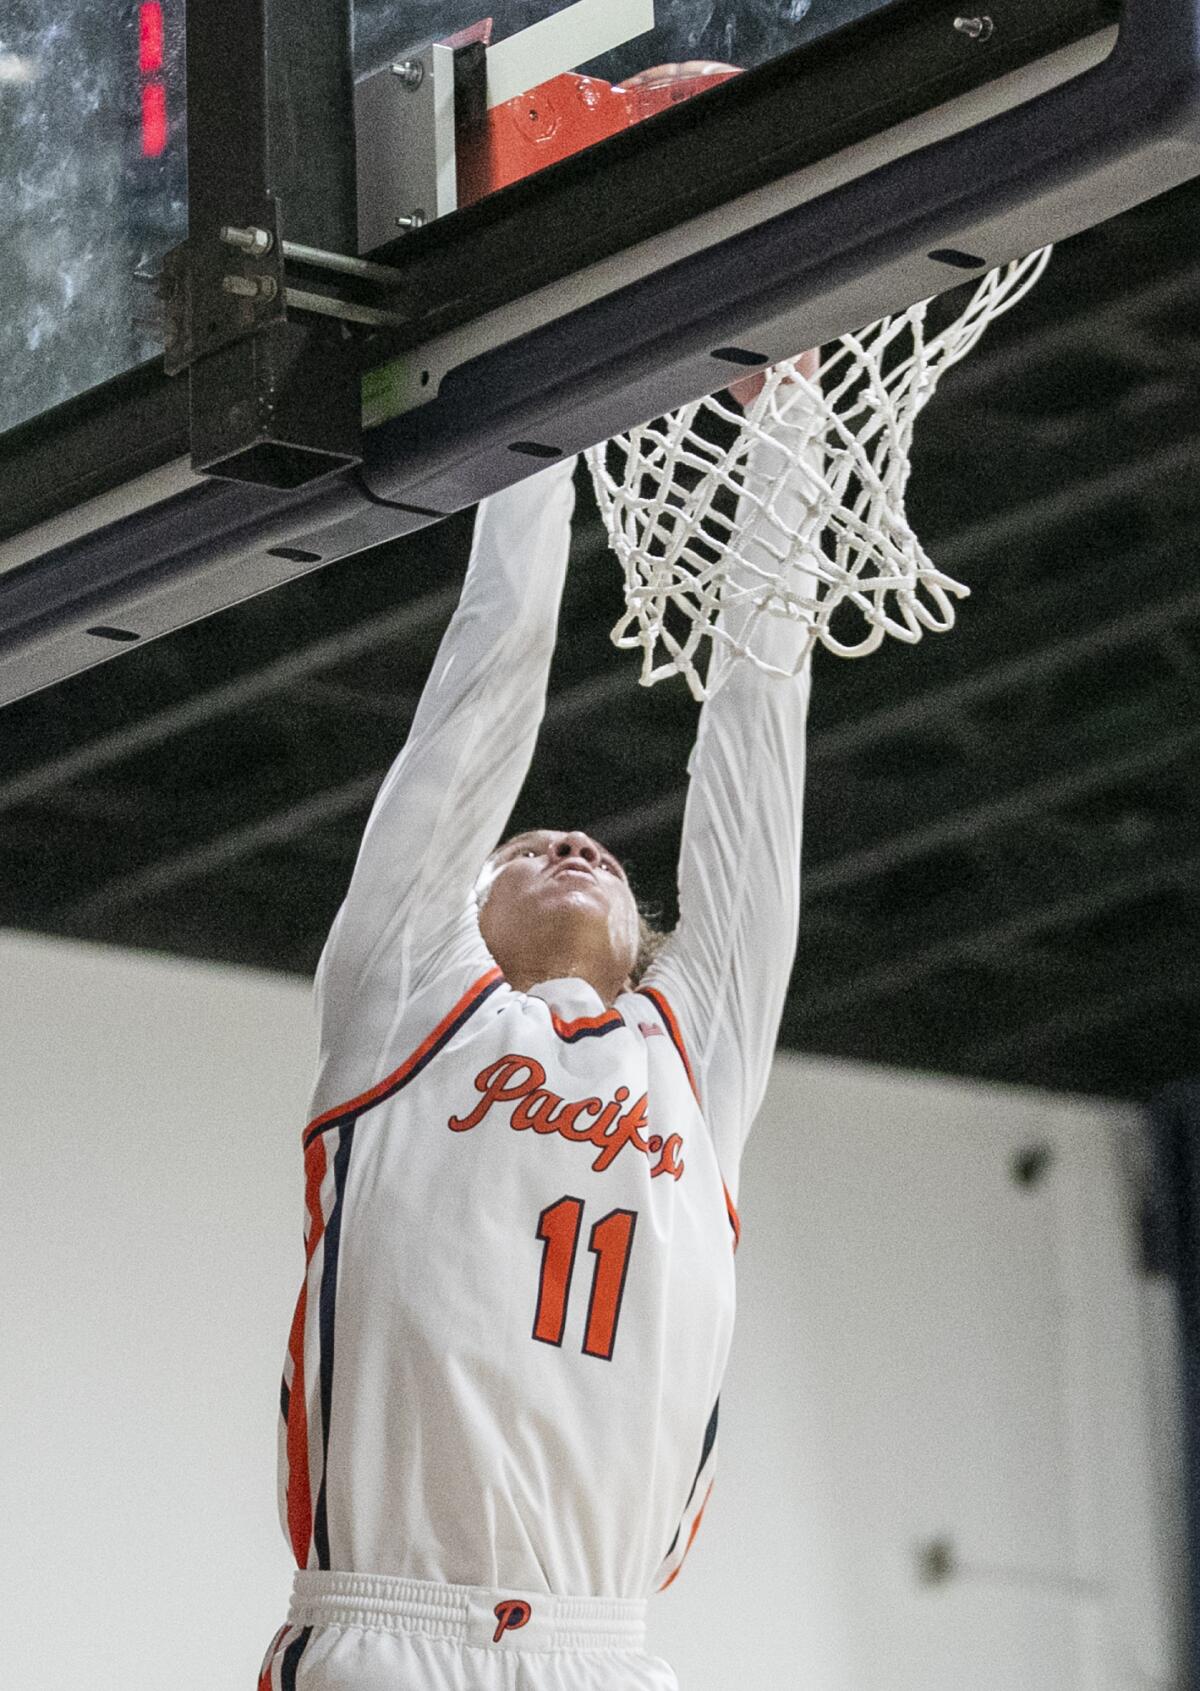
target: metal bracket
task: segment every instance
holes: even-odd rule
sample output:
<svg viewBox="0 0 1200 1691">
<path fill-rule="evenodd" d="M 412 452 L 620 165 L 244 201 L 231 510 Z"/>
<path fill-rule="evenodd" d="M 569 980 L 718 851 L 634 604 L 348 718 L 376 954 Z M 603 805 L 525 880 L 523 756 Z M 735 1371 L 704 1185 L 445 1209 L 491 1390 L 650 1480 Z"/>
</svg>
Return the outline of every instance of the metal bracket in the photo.
<svg viewBox="0 0 1200 1691">
<path fill-rule="evenodd" d="M 296 486 L 357 463 L 361 457 L 360 361 L 351 342 L 350 323 L 371 330 L 402 326 L 407 315 L 391 305 L 402 279 L 386 266 L 280 239 L 279 203 L 267 196 L 259 223 L 218 225 L 215 234 L 195 235 L 166 254 L 159 289 L 164 305 L 165 368 L 170 375 L 191 370 L 192 465 L 195 470 L 276 487 Z M 367 292 L 367 300 L 343 297 L 343 290 Z"/>
<path fill-rule="evenodd" d="M 348 7 L 305 0 L 190 0 L 186 8 L 188 241 L 169 254 L 162 273 L 167 373 L 188 372 L 192 470 L 279 489 L 299 486 L 359 462 L 362 453 L 361 364 L 348 326 L 327 316 L 289 313 L 284 225 L 315 248 L 353 246 L 352 181 L 340 140 L 350 127 L 352 72 Z"/>
<path fill-rule="evenodd" d="M 253 226 L 223 226 L 194 235 L 165 254 L 159 288 L 164 310 L 164 368 L 171 375 L 181 373 L 201 358 L 255 334 L 286 318 L 283 266 L 285 252 L 280 238 L 279 209 L 274 196 L 268 194 L 258 208 Z M 239 241 L 222 238 L 227 233 L 261 234 L 261 241 Z"/>
<path fill-rule="evenodd" d="M 353 465 L 361 459 L 361 406 L 358 370 L 344 338 L 350 331 L 330 322 L 310 326 L 289 319 L 278 202 L 269 193 L 251 208 L 255 221 L 204 226 L 166 255 L 160 284 L 165 316 L 165 368 L 170 375 L 190 371 L 191 464 L 196 471 L 273 487 L 294 487 Z"/>
<path fill-rule="evenodd" d="M 278 238 L 278 206 L 271 204 L 275 224 L 221 225 L 217 240 L 222 255 L 213 266 L 213 243 L 184 242 L 166 254 L 156 286 L 162 305 L 161 337 L 165 348 L 165 373 L 178 374 L 211 353 L 257 334 L 294 312 L 306 312 L 376 329 L 402 328 L 409 315 L 395 306 L 395 296 L 403 288 L 403 276 L 390 267 Z M 313 290 L 314 279 L 334 291 Z M 365 300 L 352 296 L 365 291 Z"/>
<path fill-rule="evenodd" d="M 454 49 L 437 42 L 358 81 L 355 91 L 355 117 L 359 251 L 369 252 L 458 208 L 457 180 Z"/>
</svg>

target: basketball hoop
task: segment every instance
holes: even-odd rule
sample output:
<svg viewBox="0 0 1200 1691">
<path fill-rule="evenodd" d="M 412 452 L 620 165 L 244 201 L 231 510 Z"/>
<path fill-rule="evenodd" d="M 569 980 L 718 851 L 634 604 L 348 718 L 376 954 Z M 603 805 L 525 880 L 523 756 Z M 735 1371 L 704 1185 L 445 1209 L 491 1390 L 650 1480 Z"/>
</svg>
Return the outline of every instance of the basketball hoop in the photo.
<svg viewBox="0 0 1200 1691">
<path fill-rule="evenodd" d="M 907 520 L 905 504 L 914 421 L 932 396 L 943 373 L 973 349 L 991 322 L 1020 302 L 1043 275 L 1052 250 L 1048 247 L 988 274 L 950 325 L 927 338 L 928 300 L 833 343 L 810 378 L 794 360 L 772 368 L 744 415 L 725 394 L 703 399 L 587 452 L 601 514 L 625 576 L 626 611 L 611 634 L 618 648 L 641 650 L 643 686 L 682 672 L 696 698 L 707 698 L 728 672 L 728 662 L 711 663 L 715 647 L 776 676 L 796 675 L 816 642 L 842 657 L 865 657 L 889 635 L 908 644 L 954 626 L 956 601 L 970 590 L 934 566 Z M 806 629 L 783 667 L 765 654 L 768 630 L 781 618 Z"/>
</svg>

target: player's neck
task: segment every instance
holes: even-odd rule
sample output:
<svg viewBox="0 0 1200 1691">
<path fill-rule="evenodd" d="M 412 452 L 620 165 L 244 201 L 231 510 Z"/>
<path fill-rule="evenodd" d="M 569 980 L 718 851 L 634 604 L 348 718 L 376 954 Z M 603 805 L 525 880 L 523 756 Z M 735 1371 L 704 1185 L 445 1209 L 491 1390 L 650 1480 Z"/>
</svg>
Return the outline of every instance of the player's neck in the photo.
<svg viewBox="0 0 1200 1691">
<path fill-rule="evenodd" d="M 590 985 L 605 1005 L 611 1007 L 622 992 L 630 989 L 629 980 L 607 952 L 593 951 L 586 946 L 545 944 L 506 964 L 497 958 L 510 985 L 520 991 L 527 991 L 548 981 L 562 979 L 579 979 Z"/>
</svg>

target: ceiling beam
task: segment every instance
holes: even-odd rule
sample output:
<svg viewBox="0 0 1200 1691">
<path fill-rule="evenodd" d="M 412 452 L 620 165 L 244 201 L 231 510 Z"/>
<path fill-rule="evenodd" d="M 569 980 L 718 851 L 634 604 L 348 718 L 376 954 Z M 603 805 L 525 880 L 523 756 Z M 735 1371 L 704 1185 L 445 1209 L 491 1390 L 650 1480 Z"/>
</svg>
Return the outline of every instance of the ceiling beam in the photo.
<svg viewBox="0 0 1200 1691">
<path fill-rule="evenodd" d="M 331 635 L 312 641 L 257 669 L 91 740 L 79 747 L 0 782 L 0 813 L 38 800 L 62 785 L 78 782 L 151 749 L 172 738 L 254 706 L 321 672 L 390 643 L 423 635 L 447 621 L 459 597 L 459 586 L 433 592 L 393 611 L 374 616 Z"/>
<path fill-rule="evenodd" d="M 811 901 L 962 842 L 978 840 L 1129 778 L 1169 766 L 1200 746 L 1200 723 L 1157 735 L 1121 756 L 1106 755 L 899 834 L 895 834 L 807 871 L 804 896 Z M 886 736 L 901 724 L 910 727 L 1057 671 L 1086 654 L 1159 634 L 1200 611 L 1200 592 L 1171 605 L 1149 608 L 984 673 L 921 695 L 907 706 L 886 708 L 813 739 L 810 756 L 814 766 Z M 92 926 L 121 909 L 162 893 L 260 848 L 257 842 L 277 844 L 301 831 L 312 804 L 314 820 L 351 815 L 362 801 L 359 790 L 374 791 L 386 772 L 381 768 L 333 790 L 331 811 L 321 812 L 322 794 L 253 823 L 226 829 L 208 841 L 106 882 L 84 898 L 61 907 L 55 914 L 68 925 Z M 548 708 L 546 725 L 551 733 L 570 727 L 628 696 L 635 684 L 632 672 L 624 665 L 611 673 L 588 679 L 554 696 Z M 679 824 L 686 801 L 686 787 L 680 784 L 652 804 L 631 808 L 588 824 L 613 850 L 624 850 L 639 836 Z"/>
<path fill-rule="evenodd" d="M 1136 777 L 1170 768 L 1200 748 L 1200 721 L 1172 733 L 1154 733 L 1141 745 L 1120 755 L 1104 754 L 1069 770 L 1059 768 L 1049 777 L 997 795 L 992 799 L 962 808 L 927 825 L 894 834 L 810 869 L 804 885 L 808 898 L 818 898 L 890 872 L 903 865 L 959 845 L 975 845 L 991 835 L 1016 829 L 1024 822 Z"/>
<path fill-rule="evenodd" d="M 448 618 L 458 595 L 457 587 L 427 595 L 414 603 L 312 643 L 258 670 L 111 734 L 0 784 L 0 810 L 29 802 L 63 781 L 76 781 L 187 730 L 249 706 L 292 684 L 394 639 L 403 640 Z M 1089 508 L 1191 471 L 1200 455 L 1200 436 L 1190 436 L 1126 465 L 1062 487 L 1032 503 L 967 526 L 943 543 L 947 566 L 956 570 L 973 556 L 1002 548 Z M 1042 782 L 1002 801 L 978 806 L 926 828 L 876 844 L 810 872 L 809 897 L 829 891 L 1031 813 L 1064 797 L 1063 784 Z M 304 806 L 290 806 L 257 824 L 226 831 L 210 842 L 113 881 L 62 911 L 63 920 L 91 922 L 146 895 L 146 888 L 176 886 L 235 854 L 242 858 L 262 828 L 265 840 L 294 836 Z M 1096 760 L 1067 781 L 1074 796 L 1168 762 L 1190 748 L 1198 731 L 1185 731 L 1116 760 Z M 623 672 L 569 688 L 550 705 L 548 723 L 584 719 L 599 701 L 622 697 L 633 687 L 633 676 Z M 647 825 L 668 826 L 682 813 L 683 788 L 663 798 L 653 812 L 608 819 L 606 836 L 616 849 Z M 993 685 L 986 676 L 956 683 L 941 696 L 926 694 L 910 706 L 914 720 L 986 696 Z M 1193 612 L 1193 596 L 1176 619 L 1170 612 L 1140 613 L 1080 639 L 1100 650 L 1107 641 L 1123 639 L 1129 627 L 1165 626 Z M 1060 665 L 1052 645 L 1039 659 L 1021 658 L 1001 668 L 994 684 L 1002 688 L 1019 683 L 1039 664 L 1044 675 Z M 861 722 L 840 730 L 840 742 L 814 740 L 814 760 L 846 750 L 854 736 L 873 732 Z M 361 776 L 364 786 L 383 778 L 381 771 Z M 894 723 L 897 713 L 890 710 L 875 715 Z M 307 802 L 319 807 L 321 794 Z"/>
<path fill-rule="evenodd" d="M 0 783 L 0 811 L 32 802 L 59 783 L 82 779 L 186 732 L 248 707 L 297 682 L 390 642 L 419 635 L 449 618 L 461 590 L 457 586 L 423 596 L 410 604 L 309 643 L 263 667 L 112 732 Z M 1068 483 L 1035 501 L 967 525 L 936 543 L 946 568 L 954 574 L 976 559 L 1015 545 L 1020 539 L 1114 500 L 1191 473 L 1200 457 L 1200 435 L 1190 435 L 1120 468 L 1106 470 L 1089 479 Z"/>
<path fill-rule="evenodd" d="M 956 404 L 985 400 L 1036 366 L 1048 364 L 1079 346 L 1095 348 L 1118 360 L 1127 356 L 1122 327 L 1154 313 L 1190 308 L 1200 292 L 1200 265 L 1194 263 L 1166 277 L 1156 277 L 1127 292 L 1118 292 L 1099 304 L 1080 294 L 1077 309 L 1055 316 L 1004 342 L 985 339 L 980 349 L 946 376 L 941 405 L 946 411 Z"/>
<path fill-rule="evenodd" d="M 158 746 L 175 737 L 260 704 L 275 695 L 311 681 L 321 673 L 387 645 L 423 637 L 448 622 L 461 594 L 460 582 L 449 588 L 436 590 L 389 611 L 375 614 L 338 632 L 307 642 L 270 663 L 122 727 L 0 782 L 0 813 L 38 801 L 61 785 L 78 782 Z M 586 570 L 591 548 L 576 563 Z"/>
<path fill-rule="evenodd" d="M 964 1069 L 982 1073 L 1009 1068 L 1013 1062 L 1058 1044 L 1075 1041 L 1169 1003 L 1195 1000 L 1198 983 L 1194 969 L 1190 975 L 1161 967 L 1132 979 L 1123 977 L 1118 989 L 1082 995 L 1061 1010 L 1035 1022 L 1027 1022 L 996 1037 L 968 1045 L 960 1055 Z"/>
<path fill-rule="evenodd" d="M 287 844 L 307 829 L 356 813 L 368 805 L 384 779 L 387 767 L 380 767 L 245 824 L 226 829 L 195 846 L 169 854 L 155 862 L 110 879 L 88 895 L 56 907 L 52 917 L 70 931 L 94 932 L 119 911 L 164 895 L 189 882 L 244 859 L 261 850 Z M 637 680 L 627 665 L 607 676 L 590 678 L 556 696 L 553 713 L 557 728 L 587 717 L 632 690 Z M 398 735 L 397 750 L 403 741 L 409 722 Z"/>
<path fill-rule="evenodd" d="M 1146 641 L 1158 641 L 1176 632 L 1180 625 L 1200 615 L 1199 589 L 1150 603 L 1074 634 L 1039 645 L 1006 661 L 989 665 L 945 686 L 917 691 L 905 702 L 891 702 L 876 710 L 820 733 L 810 747 L 810 761 L 829 761 L 852 754 L 896 736 L 915 732 L 941 717 L 959 717 L 971 708 L 1062 674 L 1080 660 Z M 1186 542 L 1175 539 L 1169 547 L 1122 559 L 1113 565 L 1114 574 L 1144 569 L 1148 579 L 1154 582 L 1157 568 L 1175 559 Z M 1199 535 L 1193 539 L 1200 554 Z"/>
<path fill-rule="evenodd" d="M 1115 502 L 1173 485 L 1179 477 L 1190 486 L 1200 454 L 1200 434 L 1192 432 L 1118 465 L 1105 466 L 1091 476 L 1072 478 L 1033 500 L 1015 499 L 1006 511 L 988 514 L 945 535 L 925 535 L 925 542 L 939 568 L 956 577 L 986 559 L 1001 556 L 1028 539 L 1054 533 L 1065 524 L 1098 511 Z"/>
<path fill-rule="evenodd" d="M 172 854 L 137 870 L 104 883 L 95 893 L 55 908 L 53 917 L 67 931 L 91 934 L 118 910 L 163 896 L 182 885 L 223 869 L 260 851 L 283 845 L 308 828 L 318 826 L 368 805 L 380 785 L 382 774 L 375 770 L 241 826 L 229 829 L 190 849 Z"/>
<path fill-rule="evenodd" d="M 1030 940 L 1056 930 L 1069 929 L 1116 908 L 1168 890 L 1189 889 L 1200 870 L 1200 851 L 1191 851 L 1169 860 L 1159 860 L 1101 879 L 1093 877 L 1066 894 L 978 928 L 949 935 L 928 946 L 907 952 L 895 961 L 849 974 L 824 990 L 801 995 L 800 1006 L 805 1025 L 811 1027 L 826 1017 L 840 1015 L 873 999 L 912 994 L 914 988 L 957 966 L 992 963 Z"/>
<path fill-rule="evenodd" d="M 0 783 L 0 812 L 33 802 L 61 783 L 79 781 L 186 732 L 252 706 L 295 683 L 389 643 L 420 635 L 448 620 L 461 590 L 457 586 L 423 596 L 410 604 L 309 643 L 263 667 L 107 734 Z M 1108 501 L 1190 472 L 1200 457 L 1200 436 L 1190 436 L 1118 470 L 1108 470 L 1084 482 L 1070 483 L 1033 503 L 969 524 L 939 543 L 946 567 L 953 573 L 976 557 L 1013 545 L 1022 537 Z"/>
<path fill-rule="evenodd" d="M 807 759 L 812 770 L 901 734 L 909 734 L 1015 690 L 1054 678 L 1082 659 L 1145 641 L 1158 641 L 1200 613 L 1199 589 L 1174 600 L 1153 604 L 943 686 L 916 693 L 906 703 L 890 703 L 849 722 L 826 729 L 811 737 Z M 1195 746 L 1198 731 L 1189 729 L 1174 737 L 1156 739 L 1124 759 L 1102 758 L 1066 777 L 1060 775 L 904 835 L 894 836 L 810 870 L 805 881 L 806 896 L 811 899 L 969 837 L 974 841 L 998 826 L 1029 818 L 1123 778 L 1169 763 Z M 686 787 L 681 785 L 654 803 L 614 813 L 588 826 L 615 851 L 649 832 L 679 824 L 686 801 Z M 1140 560 L 1153 578 L 1154 555 Z"/>
</svg>

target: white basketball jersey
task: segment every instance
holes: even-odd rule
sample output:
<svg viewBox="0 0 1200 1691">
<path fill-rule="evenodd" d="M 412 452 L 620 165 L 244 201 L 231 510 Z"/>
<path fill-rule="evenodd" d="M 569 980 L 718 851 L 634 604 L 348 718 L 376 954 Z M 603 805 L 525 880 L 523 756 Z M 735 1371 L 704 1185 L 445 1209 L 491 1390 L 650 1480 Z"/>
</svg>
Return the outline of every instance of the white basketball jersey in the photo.
<svg viewBox="0 0 1200 1691">
<path fill-rule="evenodd" d="M 736 1219 L 689 1077 L 687 1059 L 671 1009 L 660 993 L 627 994 L 609 1011 L 585 982 L 565 979 L 519 994 L 495 970 L 430 991 L 400 1019 L 386 1077 L 362 1095 L 325 1111 L 305 1132 L 308 1270 L 291 1337 L 283 1390 L 280 1463 L 284 1524 L 299 1567 L 401 1573 L 414 1579 L 637 1598 L 673 1579 L 700 1521 L 715 1458 L 717 1400 L 733 1327 Z"/>
<path fill-rule="evenodd" d="M 289 1339 L 281 1402 L 279 1507 L 298 1567 L 567 1596 L 641 1599 L 674 1577 L 694 1535 L 712 1481 L 720 1388 L 733 1324 L 736 1181 L 741 1150 L 764 1089 L 795 949 L 807 676 L 779 685 L 743 665 L 703 709 L 679 854 L 680 921 L 641 983 L 609 1009 L 582 980 L 555 980 L 520 994 L 503 980 L 481 939 L 474 886 L 525 781 L 541 717 L 570 538 L 571 466 L 562 463 L 481 506 L 462 600 L 443 640 L 403 750 L 383 783 L 317 977 L 322 1051 L 311 1124 L 304 1134 L 307 1271 Z"/>
</svg>

